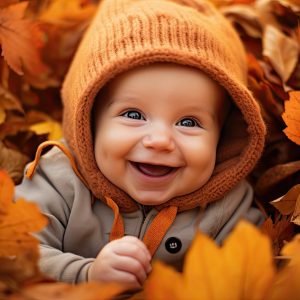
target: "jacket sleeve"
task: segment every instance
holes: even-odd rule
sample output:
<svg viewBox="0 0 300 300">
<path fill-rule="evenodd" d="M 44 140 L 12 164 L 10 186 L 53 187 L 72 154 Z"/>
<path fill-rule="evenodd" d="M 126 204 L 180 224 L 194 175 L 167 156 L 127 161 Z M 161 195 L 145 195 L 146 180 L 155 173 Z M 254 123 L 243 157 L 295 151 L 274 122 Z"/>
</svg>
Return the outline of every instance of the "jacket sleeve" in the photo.
<svg viewBox="0 0 300 300">
<path fill-rule="evenodd" d="M 39 263 L 41 271 L 47 275 L 57 280 L 67 282 L 74 283 L 86 281 L 88 269 L 95 258 L 87 258 L 71 253 L 64 253 L 63 244 L 64 235 L 68 222 L 74 199 L 75 188 L 83 184 L 77 177 L 70 166 L 67 158 L 57 149 L 54 148 L 41 158 L 39 165 L 32 179 L 30 180 L 24 177 L 22 183 L 16 187 L 15 199 L 22 198 L 37 203 L 41 210 L 48 218 L 49 222 L 46 228 L 34 235 L 40 240 L 40 251 L 41 257 Z M 83 190 L 88 190 L 83 187 Z"/>
<path fill-rule="evenodd" d="M 209 205 L 200 221 L 199 226 L 200 230 L 213 237 L 218 244 L 221 244 L 222 242 L 233 229 L 239 220 L 243 219 L 248 221 L 259 227 L 264 222 L 264 217 L 258 209 L 252 206 L 253 202 L 253 189 L 249 183 L 245 180 L 241 182 L 221 200 Z"/>
</svg>

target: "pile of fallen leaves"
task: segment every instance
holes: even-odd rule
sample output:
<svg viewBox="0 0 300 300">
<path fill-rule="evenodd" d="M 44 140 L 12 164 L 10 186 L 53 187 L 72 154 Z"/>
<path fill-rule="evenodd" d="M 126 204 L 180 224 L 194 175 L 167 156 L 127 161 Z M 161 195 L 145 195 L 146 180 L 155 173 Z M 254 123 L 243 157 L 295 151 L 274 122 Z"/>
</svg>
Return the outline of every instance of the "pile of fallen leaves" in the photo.
<svg viewBox="0 0 300 300">
<path fill-rule="evenodd" d="M 223 248 L 218 248 L 200 233 L 186 260 L 184 273 L 180 274 L 160 264 L 156 266 L 141 297 L 146 299 L 191 298 L 193 288 L 202 291 L 197 297 L 203 299 L 217 299 L 219 291 L 222 299 L 247 299 L 291 299 L 300 298 L 299 286 L 296 282 L 296 277 L 300 278 L 299 257 L 291 258 L 300 250 L 298 233 L 300 222 L 300 13 L 300 0 L 211 0 L 232 23 L 238 31 L 248 53 L 249 72 L 248 76 L 249 86 L 261 107 L 268 131 L 266 145 L 262 158 L 249 178 L 255 189 L 256 203 L 267 218 L 262 231 L 270 236 L 271 249 L 268 240 L 249 225 L 241 224 L 228 239 Z M 0 60 L 0 169 L 5 169 L 16 185 L 21 180 L 25 164 L 33 159 L 37 146 L 46 139 L 57 139 L 61 137 L 62 106 L 60 96 L 60 87 L 78 44 L 94 13 L 99 0 L 0 0 L 0 46 L 2 53 Z M 98 291 L 107 299 L 122 291 L 125 287 L 93 286 L 81 285 L 77 287 L 52 282 L 39 273 L 37 265 L 38 257 L 38 242 L 28 233 L 39 230 L 45 225 L 45 221 L 33 204 L 23 202 L 11 203 L 13 184 L 5 173 L 1 173 L 0 196 L 0 298 L 13 299 L 70 299 L 76 294 L 81 299 L 100 299 Z M 274 256 L 282 254 L 286 266 L 278 272 L 272 261 L 272 252 Z M 290 241 L 294 237 L 295 241 L 284 246 L 286 241 Z M 228 289 L 235 281 L 237 286 Z"/>
</svg>

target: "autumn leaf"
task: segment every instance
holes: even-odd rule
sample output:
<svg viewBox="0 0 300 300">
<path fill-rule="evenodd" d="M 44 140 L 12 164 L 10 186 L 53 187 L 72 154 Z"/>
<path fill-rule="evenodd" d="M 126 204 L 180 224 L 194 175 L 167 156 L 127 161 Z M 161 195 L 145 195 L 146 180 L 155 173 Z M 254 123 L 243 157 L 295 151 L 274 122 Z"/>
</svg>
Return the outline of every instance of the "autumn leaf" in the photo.
<svg viewBox="0 0 300 300">
<path fill-rule="evenodd" d="M 280 77 L 285 85 L 295 68 L 298 61 L 299 50 L 299 46 L 297 42 L 293 39 L 287 36 L 275 27 L 270 25 L 267 25 L 264 31 L 263 42 L 263 55 L 267 57 L 271 63 L 274 69 Z"/>
<path fill-rule="evenodd" d="M 23 173 L 25 166 L 29 161 L 29 157 L 16 150 L 7 148 L 0 140 L 0 170 L 2 169 L 7 171 L 9 175 L 14 181 L 15 182 L 19 182 L 23 175 Z"/>
<path fill-rule="evenodd" d="M 285 134 L 286 134 L 288 138 L 297 144 L 300 145 L 300 91 L 294 91 L 289 93 L 290 98 L 289 99 L 289 100 L 285 102 L 285 111 L 282 115 L 282 117 L 287 126 L 287 128 L 283 130 Z"/>
<path fill-rule="evenodd" d="M 36 204 L 27 202 L 22 199 L 18 199 L 15 204 L 12 202 L 13 198 L 13 189 L 10 187 L 13 185 L 12 181 L 4 171 L 0 171 L 0 184 L 2 192 L 1 191 L 0 205 L 1 209 L 0 220 L 0 257 L 6 257 L 20 254 L 27 249 L 31 249 L 37 248 L 38 240 L 28 233 L 39 231 L 48 223 L 46 217 L 41 214 Z"/>
<path fill-rule="evenodd" d="M 280 270 L 270 290 L 270 295 L 268 296 L 268 300 L 283 300 L 281 299 L 298 300 L 300 297 L 300 287 L 299 283 L 300 273 L 300 235 L 296 235 L 291 243 L 286 244 L 282 251 L 282 255 L 286 257 L 290 258 L 290 260 L 286 266 Z"/>
<path fill-rule="evenodd" d="M 145 287 L 146 299 L 198 299 L 207 300 L 228 299 L 232 300 L 237 299 L 264 299 L 273 280 L 275 273 L 271 252 L 270 242 L 267 237 L 258 231 L 254 226 L 244 222 L 240 222 L 232 233 L 227 239 L 222 247 L 218 247 L 210 238 L 204 235 L 199 232 L 188 253 L 184 265 L 183 274 L 176 272 L 175 270 L 160 263 L 155 263 L 153 269 L 152 273 Z"/>
<path fill-rule="evenodd" d="M 90 19 L 95 12 L 97 6 L 93 4 L 83 5 L 81 0 L 52 0 L 49 7 L 40 15 L 39 19 L 44 22 L 55 24 L 61 26 L 66 26 L 83 21 Z"/>
<path fill-rule="evenodd" d="M 48 139 L 51 140 L 57 140 L 61 138 L 62 136 L 62 131 L 60 123 L 50 120 L 48 121 L 47 121 L 35 124 L 29 127 L 32 131 L 39 135 L 44 134 L 48 134 Z"/>
<path fill-rule="evenodd" d="M 270 203 L 279 210 L 281 214 L 286 215 L 292 214 L 294 212 L 295 208 L 297 202 L 300 201 L 300 184 L 298 184 L 291 189 L 283 196 L 278 199 L 274 200 L 271 202 Z"/>
<path fill-rule="evenodd" d="M 70 284 L 62 283 L 44 284 L 32 285 L 27 288 L 23 289 L 21 295 L 26 299 L 53 300 L 53 299 L 60 300 L 71 300 L 75 299 L 86 300 L 105 300 L 111 299 L 125 290 L 125 286 L 118 284 L 103 284 L 94 282 L 92 283 L 88 283 L 80 284 L 75 286 Z"/>
<path fill-rule="evenodd" d="M 10 67 L 18 74 L 21 75 L 26 71 L 32 74 L 48 73 L 48 68 L 43 64 L 39 53 L 39 49 L 42 44 L 42 35 L 36 24 L 30 20 L 24 19 L 24 14 L 28 4 L 28 2 L 22 2 L 0 9 L 0 44 L 2 47 L 2 54 Z"/>
<path fill-rule="evenodd" d="M 279 255 L 280 252 L 284 244 L 288 241 L 292 239 L 294 233 L 293 231 L 294 225 L 289 221 L 287 217 L 283 217 L 279 220 L 274 222 L 274 224 L 271 218 L 272 217 L 268 217 L 264 222 L 261 227 L 261 231 L 265 234 L 268 235 L 272 243 L 272 246 L 274 255 Z"/>
<path fill-rule="evenodd" d="M 270 193 L 272 189 L 276 188 L 277 185 L 280 185 L 281 182 L 290 176 L 300 171 L 300 160 L 296 161 L 295 161 L 284 164 L 279 164 L 273 167 L 272 167 L 262 174 L 255 187 L 255 189 L 257 193 L 262 195 L 268 193 Z"/>
</svg>

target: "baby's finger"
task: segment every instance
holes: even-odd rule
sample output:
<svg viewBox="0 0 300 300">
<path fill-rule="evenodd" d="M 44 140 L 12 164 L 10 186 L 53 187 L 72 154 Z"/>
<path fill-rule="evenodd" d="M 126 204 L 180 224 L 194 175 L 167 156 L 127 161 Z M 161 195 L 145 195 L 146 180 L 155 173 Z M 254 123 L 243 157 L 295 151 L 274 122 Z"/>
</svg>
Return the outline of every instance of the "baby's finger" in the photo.
<svg viewBox="0 0 300 300">
<path fill-rule="evenodd" d="M 141 246 L 141 249 L 145 251 L 145 255 L 147 256 L 150 261 L 151 259 L 152 258 L 150 253 L 148 249 L 145 244 L 141 240 L 134 236 L 126 236 L 119 240 L 119 241 L 123 243 L 124 242 L 128 242 L 133 243 L 139 246 L 140 248 Z"/>
<path fill-rule="evenodd" d="M 135 276 L 140 285 L 142 285 L 146 279 L 147 278 L 147 274 L 142 264 L 137 260 L 129 256 L 117 256 L 112 264 L 112 267 L 117 270 L 127 272 Z"/>
<path fill-rule="evenodd" d="M 124 242 L 117 245 L 116 246 L 118 247 L 114 247 L 114 251 L 117 256 L 130 257 L 140 262 L 143 267 L 145 272 L 148 273 L 151 271 L 151 259 L 150 257 L 145 250 L 135 243 L 129 242 L 125 242 L 124 240 Z"/>
</svg>

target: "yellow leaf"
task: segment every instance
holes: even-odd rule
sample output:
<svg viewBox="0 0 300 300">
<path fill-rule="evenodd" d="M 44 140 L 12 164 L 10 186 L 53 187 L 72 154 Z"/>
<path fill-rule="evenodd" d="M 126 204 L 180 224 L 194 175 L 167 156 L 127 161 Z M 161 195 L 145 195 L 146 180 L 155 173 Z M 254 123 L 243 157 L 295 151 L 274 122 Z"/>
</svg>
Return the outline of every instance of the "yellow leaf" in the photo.
<svg viewBox="0 0 300 300">
<path fill-rule="evenodd" d="M 299 46 L 297 42 L 293 39 L 283 34 L 280 30 L 275 27 L 271 25 L 266 25 L 263 40 L 263 55 L 267 57 L 270 61 L 274 69 L 280 77 L 285 84 L 295 68 L 298 61 L 299 50 Z"/>
<path fill-rule="evenodd" d="M 232 233 L 225 242 L 223 247 L 218 247 L 210 238 L 200 233 L 198 233 L 187 255 L 184 266 L 183 274 L 179 273 L 163 265 L 155 264 L 151 275 L 146 285 L 146 299 L 190 299 L 213 300 L 226 299 L 230 300 L 243 299 L 264 299 L 272 283 L 275 273 L 273 264 L 272 253 L 269 239 L 253 226 L 245 222 L 240 222 Z"/>
<path fill-rule="evenodd" d="M 91 18 L 94 13 L 96 9 L 96 5 L 92 4 L 87 5 L 83 6 L 80 0 L 52 0 L 50 6 L 41 14 L 40 19 L 42 21 L 58 25 L 67 25 L 70 23 L 87 20 L 87 19 Z"/>
<path fill-rule="evenodd" d="M 283 299 L 296 300 L 300 299 L 300 286 L 299 282 L 300 274 L 300 235 L 296 235 L 293 240 L 284 247 L 282 251 L 282 255 L 290 257 L 289 263 L 278 273 L 273 285 L 270 290 L 270 296 L 266 299 L 271 300 L 281 300 Z"/>
<path fill-rule="evenodd" d="M 60 123 L 51 120 L 49 121 L 41 122 L 30 126 L 30 130 L 31 130 L 37 134 L 37 135 L 48 134 L 48 139 L 51 140 L 57 140 L 61 138 L 62 136 L 62 131 Z"/>
<path fill-rule="evenodd" d="M 287 136 L 288 138 L 297 144 L 300 145 L 300 91 L 294 91 L 289 93 L 290 97 L 288 101 L 285 101 L 285 111 L 282 115 L 282 117 L 287 126 L 288 127 L 283 130 Z"/>
</svg>

